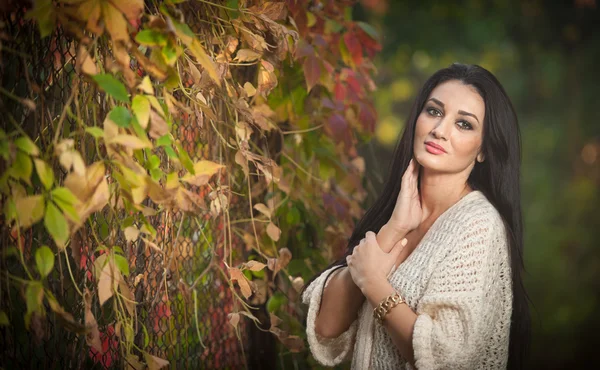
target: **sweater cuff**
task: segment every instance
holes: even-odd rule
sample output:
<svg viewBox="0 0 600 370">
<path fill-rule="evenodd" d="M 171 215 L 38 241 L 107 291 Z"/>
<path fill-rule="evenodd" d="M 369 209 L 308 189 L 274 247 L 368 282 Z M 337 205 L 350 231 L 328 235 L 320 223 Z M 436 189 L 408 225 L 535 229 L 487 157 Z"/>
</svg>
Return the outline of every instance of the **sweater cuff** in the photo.
<svg viewBox="0 0 600 370">
<path fill-rule="evenodd" d="M 420 370 L 427 370 L 435 368 L 435 361 L 432 355 L 431 340 L 431 335 L 433 326 L 433 322 L 430 316 L 425 314 L 421 314 L 417 316 L 413 331 L 413 347 L 415 363 L 416 368 Z"/>
</svg>

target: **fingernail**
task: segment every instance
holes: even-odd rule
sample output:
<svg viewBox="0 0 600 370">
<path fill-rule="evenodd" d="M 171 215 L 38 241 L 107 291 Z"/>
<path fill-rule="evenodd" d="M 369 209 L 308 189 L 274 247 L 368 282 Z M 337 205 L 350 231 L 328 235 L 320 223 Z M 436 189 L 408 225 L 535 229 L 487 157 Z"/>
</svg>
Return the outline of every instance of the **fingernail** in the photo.
<svg viewBox="0 0 600 370">
<path fill-rule="evenodd" d="M 408 242 L 407 238 L 404 238 L 401 242 L 402 246 L 406 246 Z"/>
</svg>

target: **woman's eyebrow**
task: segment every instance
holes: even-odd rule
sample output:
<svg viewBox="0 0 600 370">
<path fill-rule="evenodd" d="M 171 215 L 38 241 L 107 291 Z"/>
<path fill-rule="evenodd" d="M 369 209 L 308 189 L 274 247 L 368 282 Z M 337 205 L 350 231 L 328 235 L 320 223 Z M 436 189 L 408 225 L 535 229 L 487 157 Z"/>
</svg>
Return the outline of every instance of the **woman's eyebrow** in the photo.
<svg viewBox="0 0 600 370">
<path fill-rule="evenodd" d="M 459 110 L 458 113 L 466 116 L 470 116 L 476 119 L 479 124 L 479 121 L 476 115 L 473 114 L 462 110 Z M 445 105 L 439 100 L 435 98 L 430 98 L 429 101 L 432 101 L 437 104 L 443 108 L 444 108 Z"/>
</svg>

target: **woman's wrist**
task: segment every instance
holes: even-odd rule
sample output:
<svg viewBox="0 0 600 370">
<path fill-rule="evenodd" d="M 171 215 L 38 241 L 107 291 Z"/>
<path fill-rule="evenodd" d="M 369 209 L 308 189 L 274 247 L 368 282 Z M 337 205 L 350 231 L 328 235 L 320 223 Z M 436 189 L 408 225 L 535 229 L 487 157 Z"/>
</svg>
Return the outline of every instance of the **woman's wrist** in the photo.
<svg viewBox="0 0 600 370">
<path fill-rule="evenodd" d="M 405 237 L 408 231 L 401 228 L 395 227 L 393 223 L 389 222 L 382 227 L 377 235 L 377 240 L 380 245 L 384 251 L 388 252 L 399 242 Z"/>
</svg>

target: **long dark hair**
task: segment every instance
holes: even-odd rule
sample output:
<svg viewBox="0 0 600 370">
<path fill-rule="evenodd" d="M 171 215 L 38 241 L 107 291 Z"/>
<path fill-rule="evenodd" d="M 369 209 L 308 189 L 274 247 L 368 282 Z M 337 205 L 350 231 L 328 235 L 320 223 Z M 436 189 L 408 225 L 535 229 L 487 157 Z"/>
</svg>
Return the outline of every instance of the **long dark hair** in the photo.
<svg viewBox="0 0 600 370">
<path fill-rule="evenodd" d="M 479 66 L 456 63 L 433 74 L 422 87 L 412 107 L 402 135 L 395 149 L 388 177 L 384 185 L 383 191 L 357 224 L 349 241 L 345 255 L 326 268 L 347 266 L 346 259 L 368 231 L 378 232 L 388 221 L 392 214 L 396 199 L 400 191 L 401 178 L 413 155 L 413 145 L 417 119 L 433 89 L 441 83 L 452 80 L 457 80 L 476 89 L 485 102 L 485 119 L 482 148 L 485 160 L 481 163 L 477 161 L 467 181 L 472 188 L 481 191 L 499 212 L 505 225 L 510 253 L 513 296 L 508 365 L 509 370 L 521 369 L 525 367 L 528 354 L 530 338 L 530 319 L 527 294 L 523 284 L 522 275 L 524 271 L 523 254 L 523 232 L 520 191 L 521 140 L 517 117 L 512 104 L 501 84 L 490 72 Z M 304 286 L 308 286 L 321 272 Z"/>
</svg>

